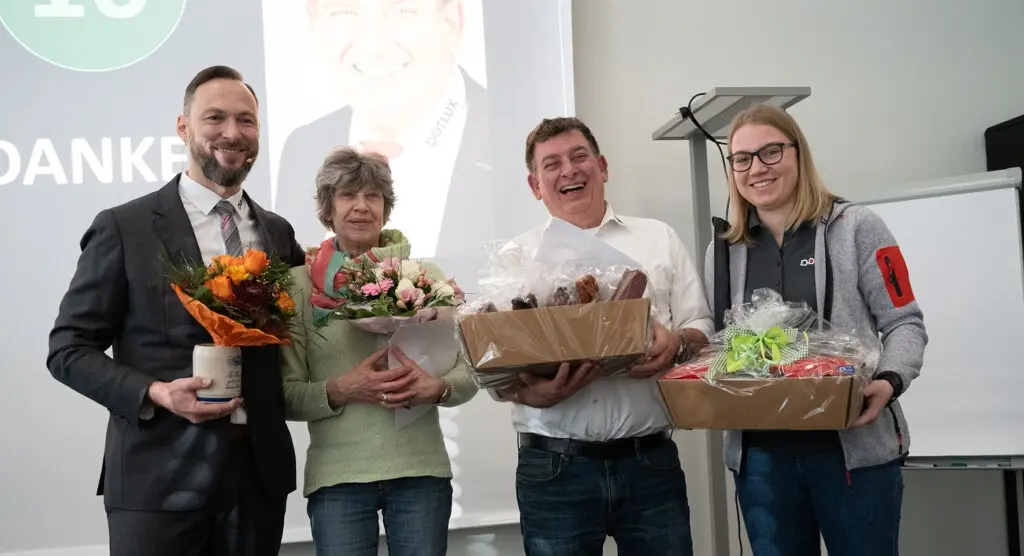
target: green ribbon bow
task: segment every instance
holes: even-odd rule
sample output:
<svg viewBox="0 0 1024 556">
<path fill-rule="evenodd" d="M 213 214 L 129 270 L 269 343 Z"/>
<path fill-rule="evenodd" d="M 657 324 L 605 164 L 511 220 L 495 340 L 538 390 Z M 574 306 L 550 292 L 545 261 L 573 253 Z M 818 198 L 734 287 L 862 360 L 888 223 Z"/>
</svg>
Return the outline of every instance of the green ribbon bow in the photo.
<svg viewBox="0 0 1024 556">
<path fill-rule="evenodd" d="M 761 334 L 740 334 L 732 337 L 726 360 L 726 372 L 732 373 L 747 369 L 763 369 L 769 366 L 782 363 L 784 350 L 791 340 L 785 330 L 778 326 L 774 326 Z"/>
</svg>

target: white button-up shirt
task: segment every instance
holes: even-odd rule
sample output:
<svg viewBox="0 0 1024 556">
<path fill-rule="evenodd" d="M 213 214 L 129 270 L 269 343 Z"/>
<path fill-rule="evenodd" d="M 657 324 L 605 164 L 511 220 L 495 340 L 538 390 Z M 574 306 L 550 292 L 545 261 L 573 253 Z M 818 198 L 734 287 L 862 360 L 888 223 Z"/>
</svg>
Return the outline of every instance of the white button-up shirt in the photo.
<svg viewBox="0 0 1024 556">
<path fill-rule="evenodd" d="M 213 257 L 226 254 L 227 250 L 220 226 L 221 216 L 213 209 L 222 198 L 214 192 L 189 177 L 185 171 L 180 174 L 178 193 L 190 222 L 198 244 L 204 264 L 209 264 Z M 263 249 L 259 236 L 255 220 L 241 190 L 226 199 L 237 209 L 234 218 L 239 233 L 243 249 Z M 148 399 L 139 412 L 142 420 L 151 420 L 154 414 L 154 407 Z M 243 419 L 237 421 L 235 413 L 232 417 L 232 423 L 244 423 Z"/>
<path fill-rule="evenodd" d="M 657 378 L 603 377 L 592 382 L 561 403 L 549 408 L 535 408 L 513 403 L 512 420 L 516 430 L 551 437 L 591 441 L 602 441 L 646 435 L 672 429 L 670 417 L 657 384 Z M 713 331 L 713 321 L 696 268 L 691 256 L 680 238 L 670 226 L 658 220 L 615 215 L 609 204 L 601 224 L 590 231 L 613 247 L 640 263 L 648 276 L 649 286 L 645 295 L 651 298 L 654 307 L 653 318 L 670 330 L 693 327 L 710 337 Z M 532 229 L 514 239 L 512 243 L 532 252 L 539 248 L 547 223 Z"/>
<path fill-rule="evenodd" d="M 179 194 L 191 224 L 205 265 L 209 263 L 212 257 L 226 254 L 226 248 L 220 226 L 221 216 L 213 209 L 221 199 L 216 193 L 200 184 L 182 172 L 179 183 Z M 243 195 L 242 188 L 227 200 L 237 209 L 234 218 L 242 244 L 243 251 L 249 249 L 263 250 L 253 215 Z"/>
</svg>

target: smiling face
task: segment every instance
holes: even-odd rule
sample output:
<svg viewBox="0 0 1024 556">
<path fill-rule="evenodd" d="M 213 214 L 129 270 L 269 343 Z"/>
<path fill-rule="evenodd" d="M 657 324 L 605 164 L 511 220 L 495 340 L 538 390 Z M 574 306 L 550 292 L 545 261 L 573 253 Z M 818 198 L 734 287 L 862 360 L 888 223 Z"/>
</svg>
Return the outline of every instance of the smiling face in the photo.
<svg viewBox="0 0 1024 556">
<path fill-rule="evenodd" d="M 334 194 L 333 205 L 332 226 L 343 249 L 351 254 L 359 255 L 378 244 L 379 236 L 385 222 L 385 204 L 383 194 L 375 187 L 364 186 L 339 188 Z"/>
<path fill-rule="evenodd" d="M 542 142 L 536 143 L 533 160 L 534 169 L 528 177 L 528 183 L 536 199 L 543 201 L 551 215 L 585 229 L 596 227 L 601 221 L 605 212 L 604 185 L 608 178 L 607 162 L 603 155 L 595 154 L 586 138 L 579 130 L 573 129 Z"/>
<path fill-rule="evenodd" d="M 763 124 L 749 124 L 741 126 L 734 132 L 730 140 L 729 148 L 733 165 L 732 175 L 738 193 L 759 211 L 784 212 L 791 210 L 795 203 L 799 173 L 798 156 L 792 140 L 775 127 Z M 744 167 L 748 160 L 750 164 L 746 170 L 737 171 L 735 166 Z"/>
<path fill-rule="evenodd" d="M 342 97 L 374 127 L 399 129 L 434 105 L 447 88 L 454 68 L 454 54 L 461 32 L 462 20 L 461 3 L 456 0 L 310 0 L 308 5 L 314 41 L 322 55 L 326 57 Z"/>
<path fill-rule="evenodd" d="M 179 116 L 177 126 L 179 136 L 189 147 L 189 176 L 208 187 L 218 186 L 232 192 L 240 186 L 252 168 L 259 151 L 259 127 L 256 99 L 243 82 L 231 79 L 214 79 L 204 83 L 197 88 L 186 113 Z"/>
</svg>

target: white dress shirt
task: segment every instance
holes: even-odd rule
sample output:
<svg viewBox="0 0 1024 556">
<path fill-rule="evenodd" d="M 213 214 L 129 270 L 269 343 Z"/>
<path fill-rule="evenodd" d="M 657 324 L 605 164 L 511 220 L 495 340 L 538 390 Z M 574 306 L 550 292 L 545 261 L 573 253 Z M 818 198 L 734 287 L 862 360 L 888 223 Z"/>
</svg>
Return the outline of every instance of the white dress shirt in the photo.
<svg viewBox="0 0 1024 556">
<path fill-rule="evenodd" d="M 208 264 L 213 257 L 227 253 L 220 227 L 221 216 L 213 209 L 222 199 L 219 195 L 195 181 L 184 172 L 182 172 L 179 185 L 179 193 L 197 240 L 204 263 Z M 241 190 L 226 199 L 237 209 L 234 219 L 239 232 L 243 250 L 250 249 L 263 249 L 252 212 Z"/>
<path fill-rule="evenodd" d="M 223 199 L 218 195 L 189 177 L 186 172 L 182 172 L 179 182 L 179 195 L 194 232 L 204 264 L 208 264 L 214 256 L 223 255 L 228 252 L 220 228 L 221 215 L 214 211 L 214 206 Z M 241 190 L 227 199 L 237 209 L 234 218 L 244 250 L 249 248 L 262 249 L 255 221 Z M 140 410 L 140 420 L 150 420 L 154 415 L 154 407 L 148 396 Z M 240 424 L 245 423 L 244 409 L 239 407 L 231 417 L 232 423 Z"/>
<path fill-rule="evenodd" d="M 432 257 L 435 253 L 453 172 L 459 152 L 467 116 L 465 84 L 461 70 L 456 65 L 452 72 L 453 76 L 447 93 L 440 104 L 422 121 L 397 139 L 403 150 L 399 155 L 389 160 L 397 201 L 386 227 L 401 230 L 411 241 L 411 257 Z M 357 145 L 364 140 L 373 140 L 364 122 L 354 113 L 348 145 Z"/>
<path fill-rule="evenodd" d="M 670 417 L 657 384 L 657 378 L 603 377 L 594 381 L 557 405 L 541 409 L 513 403 L 512 418 L 515 430 L 551 437 L 591 441 L 601 441 L 646 435 L 672 429 Z M 696 268 L 686 247 L 672 228 L 658 220 L 615 215 L 609 204 L 601 224 L 590 231 L 613 247 L 640 263 L 650 282 L 645 296 L 652 298 L 653 318 L 670 330 L 694 328 L 709 336 L 713 333 L 713 322 Z M 535 252 L 540 243 L 548 222 L 517 237 L 511 243 Z"/>
</svg>

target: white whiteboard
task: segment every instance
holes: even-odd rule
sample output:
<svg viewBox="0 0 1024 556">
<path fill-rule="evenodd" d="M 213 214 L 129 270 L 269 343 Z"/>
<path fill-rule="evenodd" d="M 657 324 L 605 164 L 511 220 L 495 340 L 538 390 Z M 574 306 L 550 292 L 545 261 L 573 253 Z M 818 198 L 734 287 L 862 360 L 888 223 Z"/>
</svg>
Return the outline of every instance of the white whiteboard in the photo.
<svg viewBox="0 0 1024 556">
<path fill-rule="evenodd" d="M 913 290 L 922 309 L 929 339 L 921 375 L 900 400 L 907 416 L 911 438 L 910 457 L 1018 456 L 1024 454 L 1024 403 L 1020 402 L 1024 384 L 1024 313 L 1020 213 L 1017 188 L 1021 183 L 1019 170 L 987 173 L 951 179 L 912 199 L 863 203 L 883 218 L 901 246 L 909 268 Z"/>
</svg>

